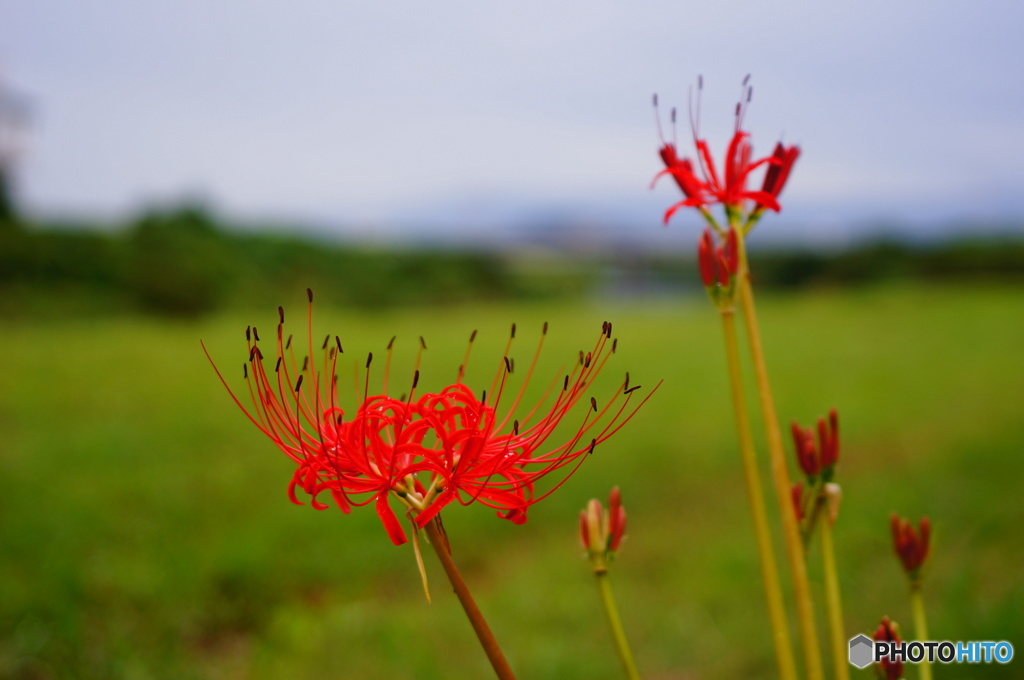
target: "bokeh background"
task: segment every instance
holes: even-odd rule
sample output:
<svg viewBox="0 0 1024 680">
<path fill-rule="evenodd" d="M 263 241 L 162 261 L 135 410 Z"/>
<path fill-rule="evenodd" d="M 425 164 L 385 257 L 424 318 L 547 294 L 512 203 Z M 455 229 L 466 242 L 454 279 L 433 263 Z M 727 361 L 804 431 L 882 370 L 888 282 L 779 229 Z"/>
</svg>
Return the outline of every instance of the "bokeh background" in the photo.
<svg viewBox="0 0 1024 680">
<path fill-rule="evenodd" d="M 397 334 L 395 376 L 410 371 L 418 336 L 427 338 L 423 385 L 438 388 L 453 378 L 472 329 L 480 376 L 499 363 L 510 322 L 523 329 L 522 362 L 543 322 L 552 322 L 540 373 L 554 376 L 611 318 L 620 341 L 608 385 L 626 371 L 645 387 L 666 380 L 648 406 L 519 528 L 473 506 L 444 514 L 456 556 L 521 678 L 603 678 L 619 674 L 576 534 L 576 515 L 588 499 L 621 485 L 631 529 L 612 576 L 644 678 L 773 677 L 773 660 L 731 420 L 718 319 L 699 286 L 692 257 L 700 218 L 681 214 L 665 229 L 660 214 L 678 197 L 669 182 L 648 188 L 658 168 L 651 94 L 660 93 L 665 131 L 670 106 L 686 114 L 691 86 L 703 74 L 702 132 L 719 151 L 727 142 L 742 78 L 752 72 L 755 93 L 745 123 L 762 153 L 780 138 L 803 147 L 779 214 L 767 216 L 751 237 L 765 346 L 781 418 L 808 424 L 834 405 L 841 413 L 843 510 L 836 536 L 849 634 L 869 630 L 887 613 L 911 630 L 906 584 L 890 548 L 888 513 L 932 517 L 938 532 L 925 588 L 932 635 L 938 639 L 1020 641 L 1024 632 L 1019 451 L 1024 450 L 1024 215 L 1019 198 L 1024 180 L 1024 96 L 1018 83 L 1024 9 L 1010 2 L 710 3 L 582 3 L 156 2 L 40 2 L 0 5 L 0 368 L 0 678 L 478 678 L 491 673 L 438 567 L 427 559 L 434 603 L 425 603 L 411 549 L 391 546 L 373 512 L 317 512 L 287 502 L 289 463 L 235 410 L 201 351 L 199 339 L 239 387 L 246 325 L 273 326 L 280 304 L 297 325 L 308 285 L 317 292 L 316 332 L 339 333 L 353 357 L 379 351 Z M 1019 659 L 1008 665 L 936 668 L 938 677 L 1017 678 Z"/>
</svg>

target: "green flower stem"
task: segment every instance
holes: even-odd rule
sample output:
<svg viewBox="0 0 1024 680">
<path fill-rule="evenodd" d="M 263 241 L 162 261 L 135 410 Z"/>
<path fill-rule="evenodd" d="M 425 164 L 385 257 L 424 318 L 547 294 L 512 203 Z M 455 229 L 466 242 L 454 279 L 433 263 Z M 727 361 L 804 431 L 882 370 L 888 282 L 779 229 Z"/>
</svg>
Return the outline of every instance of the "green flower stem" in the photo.
<svg viewBox="0 0 1024 680">
<path fill-rule="evenodd" d="M 783 598 L 770 532 L 760 478 L 757 468 L 756 457 L 748 412 L 744 396 L 738 343 L 733 309 L 722 310 L 722 318 L 733 403 L 747 492 L 754 528 L 779 673 L 780 680 L 796 680 L 796 670 Z"/>
<path fill-rule="evenodd" d="M 436 519 L 427 523 L 425 531 L 459 600 L 462 605 L 479 640 L 499 680 L 516 680 L 514 675 L 501 649 L 460 574 L 452 558 L 446 537 L 442 535 L 438 527 L 438 520 Z"/>
<path fill-rule="evenodd" d="M 744 242 L 742 238 L 738 239 L 740 260 L 739 282 L 739 293 L 746 323 L 747 336 L 753 360 L 763 418 L 769 449 L 771 470 L 781 515 L 788 560 L 792 575 L 797 606 L 798 621 L 804 649 L 805 669 L 808 680 L 823 680 L 823 669 L 811 593 L 802 543 L 797 520 L 791 498 L 791 484 L 786 464 L 783 442 L 773 397 L 770 388 L 757 320 L 752 291 L 748 275 Z"/>
<path fill-rule="evenodd" d="M 928 641 L 930 638 L 927 629 L 926 618 L 920 582 L 916 582 L 911 584 L 911 603 L 913 614 L 916 639 L 920 641 Z M 926 659 L 918 665 L 921 680 L 932 680 L 932 672 L 931 665 Z"/>
<path fill-rule="evenodd" d="M 825 585 L 826 602 L 829 620 L 832 651 L 836 680 L 849 680 L 847 644 L 847 638 L 844 630 L 842 608 L 832 535 L 832 525 L 827 516 L 820 518 L 821 536 L 821 544 Z"/>
<path fill-rule="evenodd" d="M 610 630 L 615 644 L 616 650 L 622 664 L 625 675 L 628 680 L 641 680 L 638 672 L 620 618 L 606 569 L 599 570 L 595 569 L 595 575 L 602 603 Z"/>
</svg>

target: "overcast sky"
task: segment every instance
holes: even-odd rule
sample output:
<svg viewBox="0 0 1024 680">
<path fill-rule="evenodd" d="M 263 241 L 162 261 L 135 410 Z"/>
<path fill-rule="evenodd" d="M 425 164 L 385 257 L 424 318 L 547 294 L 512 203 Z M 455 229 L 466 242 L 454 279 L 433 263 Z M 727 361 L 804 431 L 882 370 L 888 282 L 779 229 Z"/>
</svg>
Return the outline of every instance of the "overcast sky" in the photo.
<svg viewBox="0 0 1024 680">
<path fill-rule="evenodd" d="M 126 215 L 148 203 L 200 196 L 227 214 L 348 222 L 435 223 L 494 219 L 515 211 L 579 206 L 659 221 L 661 210 L 677 197 L 669 183 L 649 192 L 647 183 L 658 169 L 651 94 L 682 107 L 698 74 L 705 76 L 703 131 L 720 154 L 727 140 L 743 75 L 753 73 L 754 99 L 746 121 L 757 149 L 766 153 L 780 136 L 805 149 L 782 201 L 786 209 L 808 218 L 821 214 L 962 217 L 1024 216 L 1024 95 L 1022 91 L 1024 4 L 1015 1 L 861 0 L 857 2 L 589 1 L 431 2 L 272 0 L 5 0 L 0 6 L 0 61 L 8 84 L 29 98 L 35 111 L 30 143 L 20 167 L 20 194 L 33 211 Z"/>
</svg>

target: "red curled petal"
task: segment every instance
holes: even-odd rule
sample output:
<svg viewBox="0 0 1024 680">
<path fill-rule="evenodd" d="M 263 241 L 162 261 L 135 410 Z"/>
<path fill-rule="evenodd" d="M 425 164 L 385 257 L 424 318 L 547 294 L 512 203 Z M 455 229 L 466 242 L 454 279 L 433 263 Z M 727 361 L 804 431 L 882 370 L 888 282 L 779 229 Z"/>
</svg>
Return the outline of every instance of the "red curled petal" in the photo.
<svg viewBox="0 0 1024 680">
<path fill-rule="evenodd" d="M 385 490 L 378 494 L 375 506 L 377 512 L 391 541 L 396 545 L 401 545 L 408 541 L 406 534 L 389 503 L 388 491 Z"/>
</svg>

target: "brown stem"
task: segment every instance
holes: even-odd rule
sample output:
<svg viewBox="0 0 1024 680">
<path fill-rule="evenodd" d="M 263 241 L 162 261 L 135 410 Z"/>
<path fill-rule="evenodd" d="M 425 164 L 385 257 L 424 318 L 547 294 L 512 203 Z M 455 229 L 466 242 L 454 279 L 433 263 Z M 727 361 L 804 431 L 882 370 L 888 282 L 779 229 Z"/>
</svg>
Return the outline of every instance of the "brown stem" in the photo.
<svg viewBox="0 0 1024 680">
<path fill-rule="evenodd" d="M 452 558 L 448 541 L 439 528 L 439 517 L 427 523 L 425 531 L 464 610 L 499 680 L 516 680 L 514 675 L 498 643 L 479 609 Z"/>
</svg>

